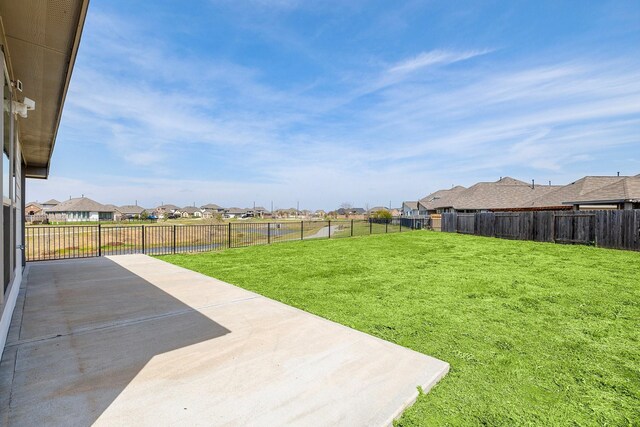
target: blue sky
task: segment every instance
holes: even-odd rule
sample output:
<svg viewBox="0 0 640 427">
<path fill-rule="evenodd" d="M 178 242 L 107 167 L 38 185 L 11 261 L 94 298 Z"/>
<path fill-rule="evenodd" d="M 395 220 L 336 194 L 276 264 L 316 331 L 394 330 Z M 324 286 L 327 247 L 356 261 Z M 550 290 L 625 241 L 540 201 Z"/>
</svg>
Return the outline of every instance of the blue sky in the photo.
<svg viewBox="0 0 640 427">
<path fill-rule="evenodd" d="M 31 181 L 27 187 L 30 201 L 84 195 L 105 203 L 156 206 L 162 202 L 180 205 L 213 203 L 228 206 L 292 207 L 332 209 L 347 201 L 356 206 L 400 205 L 403 200 L 415 200 L 437 189 L 495 180 L 502 176 L 564 185 L 585 175 L 640 174 L 640 1 L 468 1 L 309 1 L 301 0 L 139 1 L 92 0 L 55 148 L 49 181 Z"/>
</svg>

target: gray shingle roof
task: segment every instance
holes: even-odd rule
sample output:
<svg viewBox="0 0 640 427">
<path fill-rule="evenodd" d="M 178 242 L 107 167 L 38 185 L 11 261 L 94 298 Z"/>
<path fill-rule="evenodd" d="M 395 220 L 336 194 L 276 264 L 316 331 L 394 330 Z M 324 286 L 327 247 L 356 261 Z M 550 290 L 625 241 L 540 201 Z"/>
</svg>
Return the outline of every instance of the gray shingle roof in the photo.
<svg viewBox="0 0 640 427">
<path fill-rule="evenodd" d="M 42 203 L 44 205 L 57 205 L 61 203 L 61 202 L 55 199 L 51 199 L 47 201 Z"/>
<path fill-rule="evenodd" d="M 404 202 L 403 203 L 403 209 L 405 206 L 409 209 L 415 210 L 418 209 L 418 202 L 416 201 L 406 201 Z"/>
<path fill-rule="evenodd" d="M 614 182 L 591 191 L 579 195 L 564 202 L 568 203 L 575 202 L 587 203 L 594 202 L 618 202 L 631 201 L 636 202 L 640 201 L 640 176 L 635 176 L 633 177 L 622 177 L 618 180 Z"/>
<path fill-rule="evenodd" d="M 576 181 L 561 187 L 540 197 L 533 199 L 526 207 L 534 207 L 538 208 L 547 207 L 561 207 L 567 202 L 581 199 L 584 195 L 622 180 L 625 177 L 605 176 L 586 176 Z"/>
<path fill-rule="evenodd" d="M 456 186 L 450 189 L 439 190 L 430 194 L 419 200 L 419 205 L 428 210 L 434 210 L 441 205 L 448 205 L 452 202 L 448 201 L 456 197 L 462 191 L 466 190 L 466 188 L 462 186 Z"/>
<path fill-rule="evenodd" d="M 481 182 L 474 185 L 463 191 L 458 192 L 454 197 L 447 198 L 435 203 L 435 208 L 441 208 L 452 207 L 457 210 L 510 209 L 524 207 L 533 200 L 561 187 L 558 186 L 537 186 L 533 187 L 527 183 L 509 177 L 505 177 L 495 182 Z"/>
<path fill-rule="evenodd" d="M 185 212 L 191 214 L 193 214 L 197 212 L 200 212 L 200 209 L 193 206 L 188 206 L 180 209 L 177 209 L 181 212 Z"/>
<path fill-rule="evenodd" d="M 169 211 L 170 210 L 174 210 L 179 209 L 178 206 L 171 204 L 167 204 L 159 206 L 155 209 L 161 209 Z"/>
<path fill-rule="evenodd" d="M 246 212 L 246 210 L 242 208 L 234 207 L 230 207 L 232 208 L 225 209 L 225 213 L 234 214 L 242 214 Z"/>
<path fill-rule="evenodd" d="M 119 207 L 118 206 L 118 210 L 123 214 L 128 215 L 139 215 L 146 210 L 142 207 L 135 205 L 124 205 Z"/>
<path fill-rule="evenodd" d="M 107 206 L 99 203 L 93 200 L 86 197 L 82 197 L 78 198 L 73 198 L 60 203 L 54 207 L 49 210 L 49 212 L 114 212 L 114 209 Z"/>
<path fill-rule="evenodd" d="M 209 203 L 202 206 L 200 207 L 203 209 L 218 210 L 223 209 L 218 205 L 213 203 Z"/>
</svg>

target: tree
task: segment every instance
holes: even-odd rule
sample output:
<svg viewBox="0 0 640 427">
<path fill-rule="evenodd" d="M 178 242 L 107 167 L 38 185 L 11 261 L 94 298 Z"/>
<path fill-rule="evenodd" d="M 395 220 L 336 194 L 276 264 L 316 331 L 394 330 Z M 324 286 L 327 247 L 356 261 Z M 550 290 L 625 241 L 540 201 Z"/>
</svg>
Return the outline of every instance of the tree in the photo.
<svg viewBox="0 0 640 427">
<path fill-rule="evenodd" d="M 392 219 L 392 215 L 389 211 L 385 210 L 379 210 L 374 212 L 371 216 L 372 218 L 377 219 L 383 219 L 390 220 Z"/>
</svg>

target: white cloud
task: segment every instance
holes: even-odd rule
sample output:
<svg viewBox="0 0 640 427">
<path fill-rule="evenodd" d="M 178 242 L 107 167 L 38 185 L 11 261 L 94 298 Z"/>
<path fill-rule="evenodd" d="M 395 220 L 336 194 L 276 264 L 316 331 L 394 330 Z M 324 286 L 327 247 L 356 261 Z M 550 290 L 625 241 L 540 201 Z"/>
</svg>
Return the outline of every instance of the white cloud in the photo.
<svg viewBox="0 0 640 427">
<path fill-rule="evenodd" d="M 446 65 L 466 60 L 492 52 L 492 50 L 479 50 L 463 51 L 434 50 L 423 52 L 412 58 L 404 60 L 389 67 L 388 72 L 394 74 L 400 73 L 404 74 L 413 72 L 417 70 L 436 65 Z"/>
</svg>

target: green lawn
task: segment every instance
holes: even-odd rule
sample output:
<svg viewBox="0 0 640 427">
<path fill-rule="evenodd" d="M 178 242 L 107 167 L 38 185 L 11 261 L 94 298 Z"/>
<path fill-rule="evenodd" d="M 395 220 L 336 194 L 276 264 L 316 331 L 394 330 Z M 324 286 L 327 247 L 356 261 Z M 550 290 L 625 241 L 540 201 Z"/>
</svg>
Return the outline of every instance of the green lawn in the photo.
<svg viewBox="0 0 640 427">
<path fill-rule="evenodd" d="M 354 328 L 449 362 L 452 370 L 429 394 L 420 396 L 415 405 L 406 411 L 398 425 L 640 425 L 640 253 L 499 239 L 443 233 L 418 231 L 347 239 L 298 242 L 209 253 L 166 256 L 164 260 L 210 275 Z"/>
</svg>

